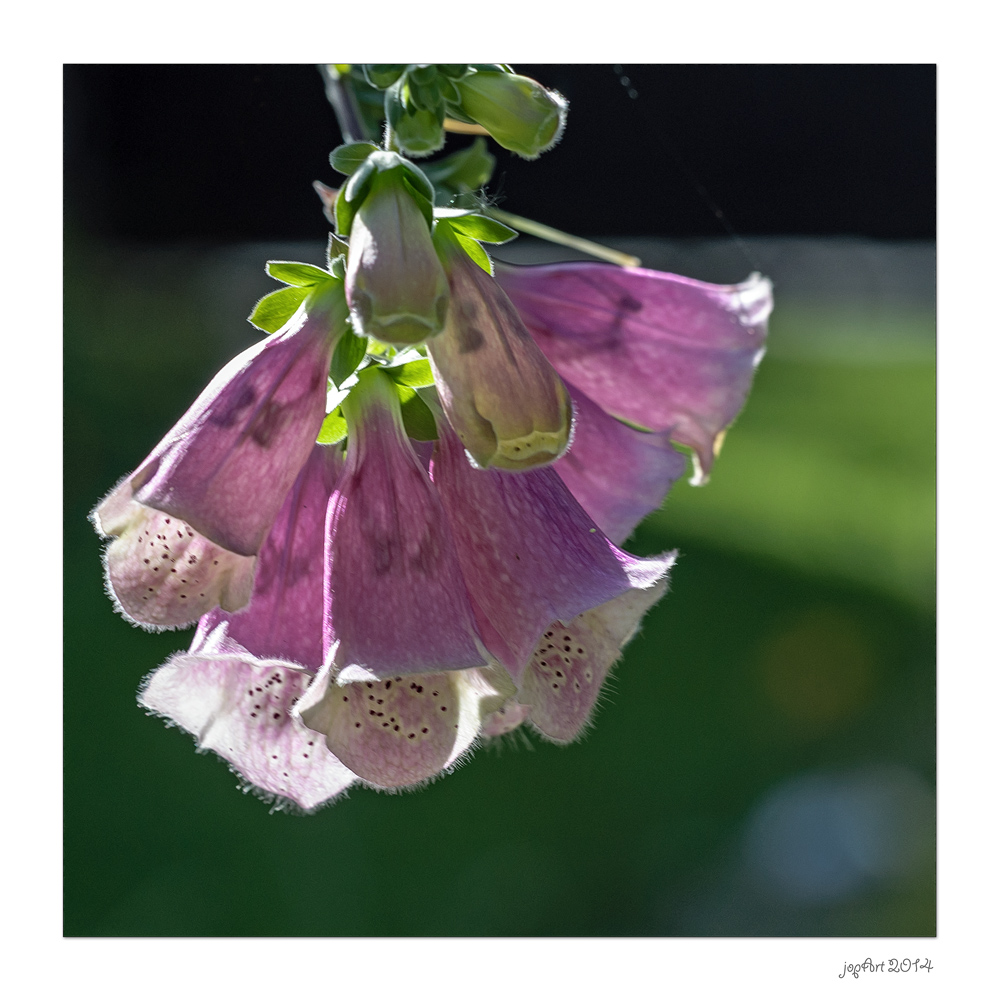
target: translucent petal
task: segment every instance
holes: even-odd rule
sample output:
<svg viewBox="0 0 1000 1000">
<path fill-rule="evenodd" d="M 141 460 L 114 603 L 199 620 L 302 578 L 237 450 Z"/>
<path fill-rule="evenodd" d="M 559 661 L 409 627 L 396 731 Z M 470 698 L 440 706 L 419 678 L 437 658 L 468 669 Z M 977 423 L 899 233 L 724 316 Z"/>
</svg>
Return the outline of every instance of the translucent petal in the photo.
<svg viewBox="0 0 1000 1000">
<path fill-rule="evenodd" d="M 138 699 L 145 708 L 176 723 L 193 735 L 200 749 L 211 750 L 223 757 L 246 781 L 268 795 L 282 797 L 309 811 L 339 795 L 356 780 L 356 776 L 329 752 L 322 738 L 305 727 L 289 710 L 311 682 L 310 674 L 286 666 L 262 663 L 232 642 L 208 655 L 200 655 L 195 647 L 189 654 L 177 654 L 150 676 Z"/>
<path fill-rule="evenodd" d="M 502 671 L 493 669 L 472 669 L 415 675 L 400 675 L 380 681 L 361 681 L 340 685 L 318 678 L 315 691 L 303 700 L 300 710 L 303 723 L 326 736 L 328 748 L 365 781 L 378 787 L 392 788 L 410 785 L 432 778 L 457 762 L 479 734 L 483 719 L 502 705 L 513 693 L 513 687 Z"/>
<path fill-rule="evenodd" d="M 772 304 L 771 282 L 755 274 L 740 285 L 722 286 L 641 268 L 623 268 L 604 263 L 574 262 L 526 267 L 496 263 L 496 279 L 510 297 L 535 340 L 558 371 L 606 411 L 655 430 L 671 430 L 672 438 L 695 449 L 702 474 L 709 473 L 721 435 L 741 410 L 763 351 Z"/>
<path fill-rule="evenodd" d="M 643 616 L 666 592 L 668 581 L 665 577 L 647 590 L 632 590 L 599 607 L 588 611 L 566 622 L 556 621 L 546 631 L 521 679 L 517 701 L 531 705 L 530 721 L 543 735 L 556 742 L 572 742 L 582 731 L 590 717 L 603 683 L 626 643 L 633 637 Z"/>
<path fill-rule="evenodd" d="M 659 508 L 673 483 L 685 473 L 686 459 L 670 445 L 670 431 L 648 432 L 637 430 L 610 416 L 573 385 L 567 384 L 576 412 L 575 431 L 571 450 L 553 467 L 582 507 L 604 533 L 617 544 L 622 543 L 646 515 Z"/>
</svg>

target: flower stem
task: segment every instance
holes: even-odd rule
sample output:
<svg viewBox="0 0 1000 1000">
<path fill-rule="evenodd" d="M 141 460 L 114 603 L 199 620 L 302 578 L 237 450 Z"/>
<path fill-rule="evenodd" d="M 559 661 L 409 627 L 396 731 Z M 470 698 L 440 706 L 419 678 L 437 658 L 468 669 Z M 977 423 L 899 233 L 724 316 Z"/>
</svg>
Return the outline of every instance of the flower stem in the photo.
<svg viewBox="0 0 1000 1000">
<path fill-rule="evenodd" d="M 572 248 L 606 261 L 624 266 L 636 267 L 641 265 L 641 260 L 637 257 L 564 232 L 527 218 L 494 208 L 487 208 L 486 213 L 511 227 L 554 243 Z"/>
<path fill-rule="evenodd" d="M 324 80 L 326 96 L 335 112 L 342 135 L 345 142 L 356 142 L 368 138 L 361 119 L 357 102 L 349 83 L 338 71 L 329 65 L 323 64 L 319 68 Z"/>
</svg>

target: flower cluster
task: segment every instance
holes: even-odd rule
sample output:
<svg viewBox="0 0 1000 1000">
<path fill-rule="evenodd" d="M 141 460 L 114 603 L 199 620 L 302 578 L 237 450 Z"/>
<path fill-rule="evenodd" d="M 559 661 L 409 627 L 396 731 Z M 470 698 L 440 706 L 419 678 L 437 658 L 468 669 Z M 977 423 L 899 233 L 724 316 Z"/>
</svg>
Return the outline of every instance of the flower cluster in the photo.
<svg viewBox="0 0 1000 1000">
<path fill-rule="evenodd" d="M 385 790 L 417 785 L 449 769 L 479 741 L 527 724 L 554 742 L 571 741 L 585 728 L 604 680 L 645 613 L 665 592 L 674 553 L 639 559 L 619 547 L 645 515 L 658 507 L 686 464 L 671 440 L 692 448 L 697 478 L 708 473 L 723 433 L 741 408 L 762 352 L 771 300 L 769 282 L 756 276 L 738 286 L 716 286 L 654 271 L 596 263 L 491 268 L 480 242 L 506 236 L 482 214 L 434 211 L 435 187 L 399 153 L 372 148 L 355 155 L 333 210 L 348 249 L 322 269 L 280 262 L 269 269 L 290 286 L 262 301 L 251 319 L 270 335 L 227 365 L 137 470 L 120 482 L 92 515 L 97 530 L 110 539 L 105 558 L 108 589 L 126 618 L 151 629 L 198 625 L 191 646 L 147 677 L 140 704 L 186 729 L 265 795 L 310 811 L 358 782 Z M 545 90 L 504 70 L 460 73 L 452 66 L 432 77 L 454 93 L 481 95 L 497 82 L 543 102 Z M 386 85 L 431 77 L 409 68 Z M 374 67 L 370 77 L 388 81 L 394 68 Z"/>
</svg>

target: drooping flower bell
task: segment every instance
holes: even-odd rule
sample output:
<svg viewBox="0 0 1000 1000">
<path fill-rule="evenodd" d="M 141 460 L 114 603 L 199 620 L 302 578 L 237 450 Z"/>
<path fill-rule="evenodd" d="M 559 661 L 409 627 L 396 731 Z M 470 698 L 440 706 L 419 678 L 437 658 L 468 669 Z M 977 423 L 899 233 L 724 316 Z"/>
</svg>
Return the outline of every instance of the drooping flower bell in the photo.
<svg viewBox="0 0 1000 1000">
<path fill-rule="evenodd" d="M 337 205 L 337 218 L 342 234 L 351 238 L 346 278 L 346 293 L 356 331 L 386 343 L 403 346 L 419 343 L 443 330 L 448 306 L 448 282 L 431 240 L 433 188 L 419 169 L 394 152 L 373 151 L 344 186 Z"/>
<path fill-rule="evenodd" d="M 552 462 L 564 454 L 571 440 L 573 413 L 570 397 L 561 379 L 530 336 L 513 305 L 497 282 L 472 260 L 442 221 L 435 230 L 435 241 L 444 260 L 451 292 L 451 304 L 444 332 L 427 345 L 443 409 L 465 448 L 479 466 L 519 471 Z"/>
<path fill-rule="evenodd" d="M 342 405 L 349 431 L 345 469 L 329 507 L 326 545 L 328 630 L 333 646 L 327 651 L 340 671 L 350 667 L 353 676 L 369 675 L 381 679 L 399 674 L 482 666 L 488 662 L 478 634 L 452 536 L 440 498 L 405 434 L 396 387 L 376 366 L 361 371 L 359 381 Z"/>
<path fill-rule="evenodd" d="M 439 419 L 440 437 L 434 451 L 431 470 L 455 538 L 461 569 L 473 601 L 479 631 L 491 655 L 518 684 L 544 632 L 557 620 L 567 620 L 633 591 L 649 591 L 666 579 L 674 554 L 639 559 L 619 549 L 598 529 L 551 466 L 518 473 L 473 469 L 457 438 L 443 419 Z"/>
<path fill-rule="evenodd" d="M 763 356 L 769 315 L 773 304 L 771 282 L 755 274 L 739 285 L 716 285 L 653 270 L 586 262 L 523 266 L 496 263 L 496 280 L 509 296 L 536 342 L 564 379 L 608 413 L 656 431 L 669 431 L 672 439 L 692 448 L 696 457 L 694 481 L 703 481 L 710 471 L 726 429 L 742 409 L 757 365 Z"/>
<path fill-rule="evenodd" d="M 255 558 L 290 488 L 312 448 L 325 414 L 327 376 L 334 347 L 345 328 L 346 308 L 340 283 L 332 280 L 330 286 L 310 295 L 281 330 L 245 351 L 223 368 L 156 448 L 92 513 L 94 525 L 101 534 L 112 537 L 105 556 L 108 585 L 127 618 L 151 627 L 175 627 L 188 624 L 217 605 L 234 612 L 249 600 Z"/>
<path fill-rule="evenodd" d="M 247 607 L 235 615 L 215 608 L 201 618 L 189 651 L 176 654 L 148 677 L 139 695 L 140 705 L 191 732 L 200 749 L 215 751 L 251 786 L 267 797 L 286 800 L 307 811 L 342 794 L 358 777 L 326 749 L 323 739 L 291 713 L 321 668 L 323 649 L 323 577 L 322 554 L 327 504 L 343 465 L 339 448 L 314 445 L 262 548 L 252 596 Z"/>
</svg>

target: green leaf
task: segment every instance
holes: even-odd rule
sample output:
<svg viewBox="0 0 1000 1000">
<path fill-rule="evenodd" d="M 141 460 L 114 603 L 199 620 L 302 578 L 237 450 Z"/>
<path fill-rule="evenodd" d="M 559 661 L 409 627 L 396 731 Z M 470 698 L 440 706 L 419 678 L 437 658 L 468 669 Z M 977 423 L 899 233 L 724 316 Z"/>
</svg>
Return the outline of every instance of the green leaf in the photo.
<svg viewBox="0 0 1000 1000">
<path fill-rule="evenodd" d="M 391 378 L 398 385 L 416 388 L 429 386 L 435 383 L 429 360 L 419 359 L 397 366 L 384 368 L 383 372 Z"/>
<path fill-rule="evenodd" d="M 447 77 L 454 79 L 460 78 L 467 73 L 469 68 L 467 64 L 437 64 L 437 69 Z"/>
<path fill-rule="evenodd" d="M 337 146 L 330 154 L 330 162 L 333 169 L 343 174 L 350 176 L 359 168 L 372 152 L 378 151 L 378 147 L 372 143 L 360 141 Z"/>
<path fill-rule="evenodd" d="M 311 264 L 297 262 L 283 261 L 267 261 L 266 270 L 271 277 L 283 282 L 288 285 L 303 287 L 309 287 L 330 280 L 331 273 Z"/>
<path fill-rule="evenodd" d="M 493 276 L 493 270 L 487 253 L 479 243 L 459 233 L 455 233 L 455 237 L 460 245 L 472 260 L 480 266 L 489 275 Z"/>
<path fill-rule="evenodd" d="M 464 214 L 449 220 L 453 230 L 468 237 L 479 241 L 491 243 L 505 243 L 517 237 L 517 231 L 492 218 L 477 214 Z"/>
<path fill-rule="evenodd" d="M 268 294 L 258 301 L 248 319 L 256 327 L 268 333 L 275 333 L 289 320 L 310 292 L 310 286 L 290 286 Z"/>
<path fill-rule="evenodd" d="M 321 444 L 334 444 L 346 438 L 348 431 L 347 423 L 341 412 L 340 406 L 327 415 L 322 424 L 316 440 Z"/>
<path fill-rule="evenodd" d="M 368 343 L 366 337 L 360 337 L 348 330 L 341 335 L 333 354 L 330 370 L 330 376 L 338 389 L 354 372 L 366 356 Z"/>
<path fill-rule="evenodd" d="M 416 440 L 427 441 L 437 440 L 438 436 L 436 423 L 430 410 L 413 388 L 397 385 L 397 393 L 399 394 L 403 424 L 408 436 Z"/>
</svg>

